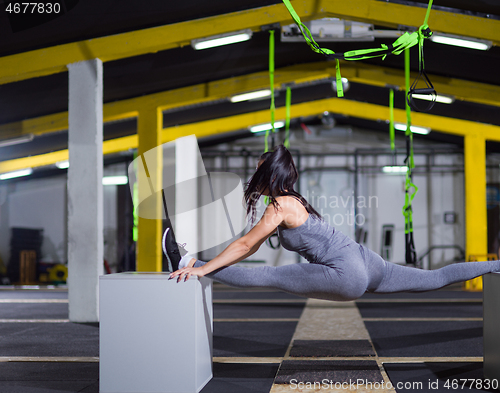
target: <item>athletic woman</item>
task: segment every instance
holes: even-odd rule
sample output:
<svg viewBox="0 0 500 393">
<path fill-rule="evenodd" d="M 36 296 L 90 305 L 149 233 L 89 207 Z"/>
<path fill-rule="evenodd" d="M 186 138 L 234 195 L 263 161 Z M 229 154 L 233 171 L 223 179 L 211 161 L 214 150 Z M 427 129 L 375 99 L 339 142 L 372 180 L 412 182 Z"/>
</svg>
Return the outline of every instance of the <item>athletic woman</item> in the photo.
<svg viewBox="0 0 500 393">
<path fill-rule="evenodd" d="M 260 220 L 247 234 L 231 243 L 223 252 L 208 262 L 199 261 L 187 254 L 180 258 L 179 268 L 169 276 L 178 280 L 187 280 L 191 275 L 206 276 L 218 282 L 235 287 L 260 287 L 277 289 L 304 297 L 340 301 L 356 300 L 366 292 L 375 293 L 418 292 L 437 289 L 453 283 L 469 280 L 487 273 L 500 271 L 500 261 L 495 261 L 452 264 L 436 270 L 423 270 L 387 262 L 374 252 L 355 242 L 326 223 L 315 209 L 293 188 L 298 178 L 298 173 L 290 153 L 283 145 L 279 145 L 271 152 L 264 153 L 259 160 L 257 170 L 246 185 L 245 196 L 247 212 L 253 224 L 255 220 L 257 202 L 262 195 L 267 195 L 270 202 Z M 276 231 L 284 248 L 298 253 L 310 262 L 275 267 L 267 266 L 253 268 L 231 266 L 255 253 L 266 239 Z M 173 246 L 166 245 L 166 254 L 179 253 Z"/>
</svg>

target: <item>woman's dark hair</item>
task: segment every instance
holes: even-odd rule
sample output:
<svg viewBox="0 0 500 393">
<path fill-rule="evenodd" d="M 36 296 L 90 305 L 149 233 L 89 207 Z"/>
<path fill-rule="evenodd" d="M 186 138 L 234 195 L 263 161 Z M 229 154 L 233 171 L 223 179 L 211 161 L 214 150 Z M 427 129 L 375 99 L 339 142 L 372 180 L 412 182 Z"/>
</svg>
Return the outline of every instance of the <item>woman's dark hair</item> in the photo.
<svg viewBox="0 0 500 393">
<path fill-rule="evenodd" d="M 267 152 L 261 155 L 259 162 L 262 162 L 248 182 L 247 181 L 244 195 L 247 206 L 247 215 L 249 215 L 252 223 L 255 221 L 256 209 L 256 203 L 267 188 L 269 196 L 269 202 L 276 210 L 279 205 L 275 198 L 279 196 L 283 196 L 288 195 L 294 197 L 300 201 L 309 213 L 314 215 L 320 219 L 322 219 L 321 215 L 297 192 L 293 188 L 298 178 L 298 173 L 291 154 L 282 143 L 271 152 Z"/>
</svg>

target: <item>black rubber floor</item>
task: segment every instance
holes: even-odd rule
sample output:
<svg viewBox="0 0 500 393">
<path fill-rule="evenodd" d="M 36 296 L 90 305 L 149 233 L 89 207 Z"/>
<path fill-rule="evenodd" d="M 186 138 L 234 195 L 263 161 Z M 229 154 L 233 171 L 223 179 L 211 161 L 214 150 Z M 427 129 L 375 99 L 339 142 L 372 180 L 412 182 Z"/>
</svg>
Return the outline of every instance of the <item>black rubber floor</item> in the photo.
<svg viewBox="0 0 500 393">
<path fill-rule="evenodd" d="M 94 357 L 99 356 L 99 329 L 94 325 L 71 323 L 2 323 L 0 326 L 0 356 L 25 356 L 44 357 L 49 356 Z"/>
<path fill-rule="evenodd" d="M 239 357 L 280 357 L 284 356 L 289 345 L 295 330 L 297 322 L 214 322 L 213 349 L 214 347 L 213 356 L 218 357 L 236 356 Z"/>
<path fill-rule="evenodd" d="M 290 300 L 296 300 L 299 302 L 306 302 L 308 298 L 305 298 L 283 292 L 275 291 L 252 291 L 230 290 L 220 290 L 218 291 L 214 285 L 213 299 L 257 299 L 262 300 L 260 299 L 270 300 L 268 299 L 277 300 L 283 299 Z"/>
<path fill-rule="evenodd" d="M 201 393 L 266 393 L 270 391 L 279 366 L 279 364 L 253 364 L 249 363 L 245 364 L 214 363 L 213 368 L 213 378 L 201 391 Z"/>
<path fill-rule="evenodd" d="M 478 391 L 499 392 L 491 387 L 498 387 L 499 381 L 491 381 L 483 380 L 483 366 L 482 362 L 474 362 L 468 363 L 457 362 L 455 363 L 424 363 L 402 364 L 389 363 L 383 365 L 393 385 L 396 389 L 397 393 L 439 393 L 462 392 L 480 392 Z"/>
<path fill-rule="evenodd" d="M 17 290 L 6 289 L 2 289 L 0 286 L 0 299 L 68 299 L 68 292 L 60 290 L 22 290 L 16 289 Z"/>
<path fill-rule="evenodd" d="M 360 298 L 361 300 L 370 299 L 376 299 L 380 300 L 387 299 L 482 299 L 483 297 L 482 292 L 470 292 L 458 290 L 449 290 L 445 289 L 426 292 L 410 293 L 403 293 L 381 294 L 366 293 Z"/>
<path fill-rule="evenodd" d="M 294 357 L 350 357 L 377 356 L 371 344 L 368 340 L 294 340 L 289 356 Z"/>
<path fill-rule="evenodd" d="M 393 321 L 389 322 L 364 322 L 369 333 L 378 356 L 385 357 L 457 357 L 470 356 L 477 357 L 483 356 L 482 327 L 482 322 L 466 321 L 457 322 L 453 321 L 440 322 L 426 321 L 400 322 Z"/>
<path fill-rule="evenodd" d="M 5 303 L 0 308 L 0 319 L 68 319 L 68 303 L 46 303 L 42 306 L 38 303 Z M 8 304 L 8 307 L 5 305 Z"/>
<path fill-rule="evenodd" d="M 482 318 L 483 314 L 482 302 L 473 302 L 434 303 L 430 304 L 425 302 L 419 303 L 414 302 L 382 303 L 363 303 L 359 302 L 357 306 L 363 318 Z"/>
<path fill-rule="evenodd" d="M 238 303 L 236 304 L 213 304 L 214 318 L 296 318 L 300 318 L 306 303 Z"/>
<path fill-rule="evenodd" d="M 0 392 L 5 393 L 61 393 L 72 392 L 95 393 L 99 393 L 99 363 L 35 362 L 0 362 Z"/>
</svg>

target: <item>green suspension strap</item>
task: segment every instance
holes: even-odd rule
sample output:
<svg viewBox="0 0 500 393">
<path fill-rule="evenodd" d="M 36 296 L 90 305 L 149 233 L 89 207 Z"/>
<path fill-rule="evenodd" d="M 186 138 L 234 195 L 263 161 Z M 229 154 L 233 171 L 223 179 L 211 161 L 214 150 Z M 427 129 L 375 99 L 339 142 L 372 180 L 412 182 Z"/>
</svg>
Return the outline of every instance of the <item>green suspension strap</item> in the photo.
<svg viewBox="0 0 500 393">
<path fill-rule="evenodd" d="M 391 54 L 398 55 L 406 49 L 418 44 L 423 55 L 423 40 L 430 37 L 432 33 L 427 23 L 433 0 L 429 0 L 426 16 L 423 25 L 416 31 L 410 34 L 406 32 L 402 35 L 392 44 L 387 45 L 382 44 L 380 48 L 358 50 L 350 51 L 343 53 L 338 53 L 326 48 L 322 48 L 315 42 L 309 29 L 301 22 L 300 18 L 292 6 L 289 0 L 282 0 L 293 19 L 301 31 L 306 41 L 313 51 L 324 55 L 329 59 L 336 59 L 336 74 L 337 96 L 343 98 L 343 91 L 342 87 L 339 60 L 360 60 L 381 57 L 383 61 L 387 55 Z M 424 77 L 430 83 L 425 73 L 423 72 Z"/>
<path fill-rule="evenodd" d="M 395 149 L 395 138 L 394 117 L 394 89 L 390 89 L 389 110 L 389 115 L 390 123 L 389 121 L 390 131 L 390 141 L 391 149 L 394 153 Z"/>
<path fill-rule="evenodd" d="M 405 218 L 405 256 L 406 264 L 416 264 L 416 252 L 414 242 L 412 212 L 412 202 L 418 190 L 412 179 L 414 164 L 413 139 L 413 134 L 411 130 L 411 111 L 408 100 L 405 101 L 407 119 L 406 138 L 406 147 L 407 155 L 405 162 L 407 165 L 407 169 L 405 183 L 405 204 L 403 208 L 403 214 Z M 410 71 L 410 58 L 409 51 L 408 48 L 405 52 L 405 73 L 406 93 L 410 89 L 409 85 Z M 413 188 L 413 193 L 409 192 Z"/>
<path fill-rule="evenodd" d="M 284 146 L 288 149 L 290 148 L 289 135 L 290 120 L 291 100 L 291 89 L 288 85 L 286 91 L 286 119 L 285 123 L 286 131 L 284 143 Z"/>
<path fill-rule="evenodd" d="M 313 38 L 311 33 L 307 27 L 301 22 L 300 18 L 294 9 L 289 0 L 283 0 L 283 2 L 291 16 L 301 31 L 306 41 L 312 50 L 317 53 L 322 54 L 326 56 L 334 55 L 335 52 L 327 48 L 322 48 L 317 44 Z M 337 97 L 344 97 L 341 78 L 340 67 L 339 59 L 335 59 L 336 61 L 336 75 Z"/>
<path fill-rule="evenodd" d="M 270 30 L 269 47 L 269 76 L 270 80 L 271 100 L 270 113 L 271 111 L 271 124 L 272 130 L 266 130 L 265 143 L 265 152 L 269 151 L 268 141 L 270 132 L 275 133 L 274 121 L 275 123 L 275 108 L 274 85 L 274 52 L 275 52 L 274 48 L 275 44 L 274 37 L 274 30 Z M 274 149 L 274 135 L 273 140 L 272 146 Z"/>
</svg>

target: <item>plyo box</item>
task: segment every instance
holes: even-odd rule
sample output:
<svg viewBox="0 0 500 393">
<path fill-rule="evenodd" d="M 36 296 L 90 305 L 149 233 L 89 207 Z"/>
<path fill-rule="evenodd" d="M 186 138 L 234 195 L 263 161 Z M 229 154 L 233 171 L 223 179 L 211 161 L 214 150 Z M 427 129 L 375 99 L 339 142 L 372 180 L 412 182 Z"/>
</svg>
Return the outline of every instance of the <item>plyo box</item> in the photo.
<svg viewBox="0 0 500 393">
<path fill-rule="evenodd" d="M 99 326 L 100 352 L 100 393 L 152 392 L 159 393 L 197 393 L 212 379 L 213 327 L 212 281 L 205 277 L 192 276 L 188 281 L 177 283 L 176 279 L 169 280 L 169 273 L 159 273 L 128 272 L 99 276 L 99 292 L 100 322 Z"/>
</svg>

